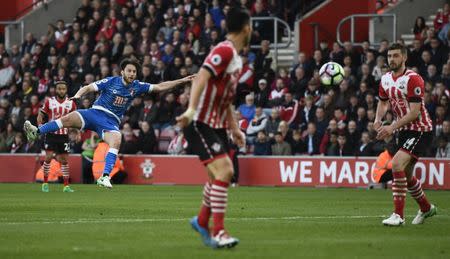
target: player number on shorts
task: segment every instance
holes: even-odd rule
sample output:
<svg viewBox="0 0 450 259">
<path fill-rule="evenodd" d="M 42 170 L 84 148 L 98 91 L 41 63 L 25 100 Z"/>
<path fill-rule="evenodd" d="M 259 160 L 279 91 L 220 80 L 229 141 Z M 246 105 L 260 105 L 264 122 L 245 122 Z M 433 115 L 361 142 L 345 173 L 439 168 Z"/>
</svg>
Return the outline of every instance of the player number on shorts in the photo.
<svg viewBox="0 0 450 259">
<path fill-rule="evenodd" d="M 116 105 L 123 105 L 125 102 L 125 98 L 124 98 L 120 96 L 116 96 L 114 103 Z"/>
<path fill-rule="evenodd" d="M 409 139 L 404 143 L 403 148 L 407 149 L 408 151 L 414 143 L 415 139 L 416 138 L 411 138 Z"/>
<path fill-rule="evenodd" d="M 68 151 L 69 153 L 70 149 L 69 143 L 64 143 L 64 149 L 67 153 Z"/>
</svg>

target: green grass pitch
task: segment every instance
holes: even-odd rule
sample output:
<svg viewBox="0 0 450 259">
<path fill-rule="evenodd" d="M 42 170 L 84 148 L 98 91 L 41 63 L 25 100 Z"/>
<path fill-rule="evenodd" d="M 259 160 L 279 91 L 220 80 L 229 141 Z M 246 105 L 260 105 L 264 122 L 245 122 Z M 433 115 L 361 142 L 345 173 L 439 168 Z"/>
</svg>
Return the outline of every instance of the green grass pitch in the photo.
<svg viewBox="0 0 450 259">
<path fill-rule="evenodd" d="M 192 231 L 188 223 L 189 219 L 197 213 L 200 203 L 202 186 L 115 186 L 113 190 L 101 189 L 93 185 L 73 185 L 76 193 L 62 193 L 62 185 L 50 185 L 51 193 L 40 193 L 40 184 L 0 184 L 0 258 L 214 258 L 315 258 L 450 258 L 450 191 L 426 191 L 429 199 L 438 206 L 438 215 L 427 220 L 424 225 L 414 226 L 411 221 L 418 208 L 413 199 L 408 196 L 406 205 L 407 225 L 398 228 L 381 226 L 381 220 L 392 211 L 391 190 L 386 190 L 246 187 L 230 188 L 227 225 L 230 232 L 242 242 L 232 250 L 213 250 L 203 246 L 197 234 Z"/>
</svg>

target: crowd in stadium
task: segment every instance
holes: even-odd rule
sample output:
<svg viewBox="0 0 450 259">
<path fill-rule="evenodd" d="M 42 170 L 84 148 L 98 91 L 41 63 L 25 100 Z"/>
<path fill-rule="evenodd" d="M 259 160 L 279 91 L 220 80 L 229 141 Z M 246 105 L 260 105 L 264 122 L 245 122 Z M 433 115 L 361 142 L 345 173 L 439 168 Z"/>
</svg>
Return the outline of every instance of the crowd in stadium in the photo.
<svg viewBox="0 0 450 259">
<path fill-rule="evenodd" d="M 126 57 L 135 57 L 142 61 L 141 81 L 153 83 L 177 79 L 197 72 L 212 46 L 223 40 L 226 33 L 224 18 L 231 7 L 240 6 L 249 10 L 253 17 L 276 16 L 293 24 L 300 8 L 297 4 L 302 1 L 229 0 L 225 1 L 179 0 L 168 1 L 156 0 L 133 1 L 125 0 L 82 0 L 73 22 L 69 26 L 61 20 L 48 25 L 47 32 L 40 35 L 27 34 L 24 42 L 8 50 L 0 43 L 0 152 L 19 153 L 40 152 L 41 143 L 27 143 L 22 131 L 23 122 L 28 119 L 35 125 L 37 115 L 44 99 L 55 95 L 54 82 L 61 80 L 68 81 L 70 97 L 82 86 L 103 78 L 120 74 L 119 62 Z M 237 89 L 236 114 L 240 126 L 247 136 L 247 147 L 242 153 L 260 155 L 284 155 L 375 156 L 382 152 L 388 143 L 376 140 L 373 125 L 377 105 L 378 87 L 382 75 L 389 70 L 385 60 L 389 41 L 382 41 L 380 47 L 374 48 L 366 41 L 362 47 L 355 47 L 348 41 L 341 46 L 336 42 L 330 45 L 323 41 L 311 57 L 301 51 L 291 68 L 276 68 L 270 50 L 271 30 L 267 30 L 268 23 L 254 23 L 252 43 L 260 45 L 258 49 L 245 48 L 241 54 L 244 64 Z M 450 115 L 449 111 L 450 73 L 449 45 L 450 41 L 449 5 L 445 5 L 437 15 L 433 27 L 427 27 L 422 17 L 417 18 L 413 27 L 415 38 L 410 50 L 407 65 L 421 75 L 426 83 L 425 104 L 433 120 L 435 138 L 428 152 L 430 157 L 450 157 Z M 123 120 L 122 127 L 123 139 L 120 154 L 146 153 L 168 153 L 167 145 L 161 145 L 162 141 L 174 141 L 182 145 L 171 143 L 169 153 L 183 153 L 186 146 L 176 132 L 175 117 L 186 109 L 189 98 L 189 84 L 167 93 L 136 98 Z M 343 65 L 346 79 L 338 86 L 328 90 L 320 85 L 318 70 L 326 61 L 334 61 Z M 74 153 L 89 151 L 95 141 L 89 132 L 70 131 L 71 148 Z M 77 105 L 80 109 L 90 107 L 96 96 L 87 96 Z M 394 120 L 390 112 L 386 117 L 387 122 Z"/>
</svg>

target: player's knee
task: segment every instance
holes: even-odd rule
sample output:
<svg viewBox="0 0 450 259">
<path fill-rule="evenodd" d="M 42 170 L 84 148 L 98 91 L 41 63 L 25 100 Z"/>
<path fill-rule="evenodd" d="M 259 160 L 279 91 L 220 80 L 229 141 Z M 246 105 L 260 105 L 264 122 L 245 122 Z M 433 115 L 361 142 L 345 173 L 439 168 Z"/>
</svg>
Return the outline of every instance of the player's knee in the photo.
<svg viewBox="0 0 450 259">
<path fill-rule="evenodd" d="M 392 168 L 393 172 L 403 171 L 405 169 L 404 167 L 404 163 L 401 161 L 397 160 L 393 160 L 392 163 Z"/>
<path fill-rule="evenodd" d="M 114 148 L 119 149 L 120 147 L 121 141 L 121 137 L 116 137 L 112 138 L 109 145 L 110 145 L 110 148 Z"/>
</svg>

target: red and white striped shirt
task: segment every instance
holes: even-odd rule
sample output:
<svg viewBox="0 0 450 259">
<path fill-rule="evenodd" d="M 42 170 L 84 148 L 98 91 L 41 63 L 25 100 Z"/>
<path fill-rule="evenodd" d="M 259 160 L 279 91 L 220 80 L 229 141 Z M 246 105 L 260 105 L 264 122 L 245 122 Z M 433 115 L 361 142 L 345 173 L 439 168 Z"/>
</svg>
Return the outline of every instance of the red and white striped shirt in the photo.
<svg viewBox="0 0 450 259">
<path fill-rule="evenodd" d="M 48 115 L 48 119 L 49 121 L 58 119 L 71 112 L 76 110 L 76 105 L 73 101 L 68 99 L 67 96 L 61 103 L 56 97 L 52 97 L 46 99 L 42 108 L 42 111 L 46 113 Z M 63 128 L 56 131 L 52 133 L 55 134 L 60 134 L 64 135 L 69 133 L 67 128 Z"/>
<path fill-rule="evenodd" d="M 432 122 L 424 104 L 424 82 L 420 75 L 411 70 L 406 70 L 405 73 L 398 77 L 394 77 L 391 71 L 382 76 L 379 89 L 379 96 L 381 100 L 389 100 L 391 108 L 397 119 L 404 117 L 410 110 L 409 102 L 421 102 L 420 113 L 417 119 L 400 128 L 399 130 L 408 130 L 428 132 L 432 130 Z"/>
<path fill-rule="evenodd" d="M 225 128 L 228 126 L 226 120 L 227 110 L 234 98 L 239 75 L 242 68 L 242 61 L 239 55 L 233 45 L 231 41 L 223 41 L 216 46 L 210 53 L 205 60 L 202 67 L 210 71 L 212 75 L 202 93 L 200 99 L 198 108 L 193 120 L 195 120 L 204 123 L 215 129 Z"/>
</svg>

